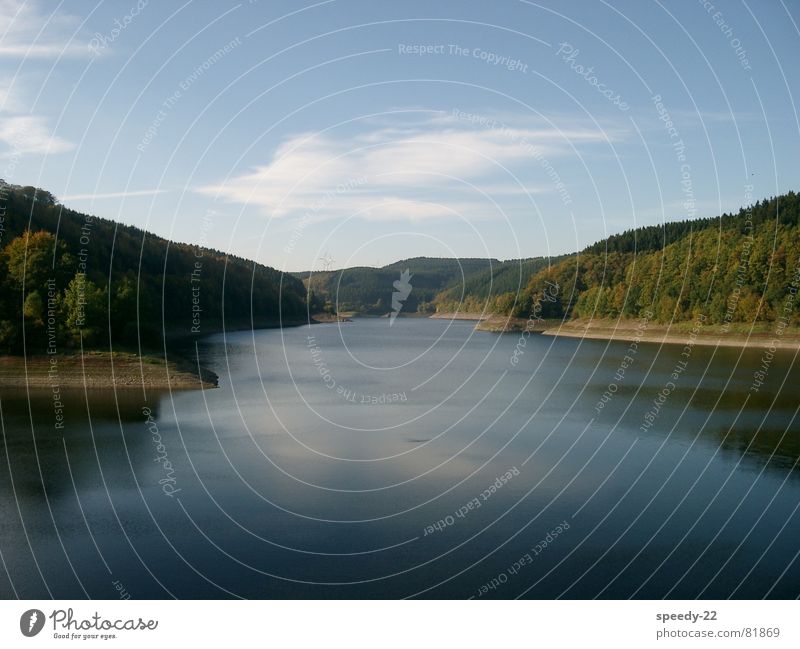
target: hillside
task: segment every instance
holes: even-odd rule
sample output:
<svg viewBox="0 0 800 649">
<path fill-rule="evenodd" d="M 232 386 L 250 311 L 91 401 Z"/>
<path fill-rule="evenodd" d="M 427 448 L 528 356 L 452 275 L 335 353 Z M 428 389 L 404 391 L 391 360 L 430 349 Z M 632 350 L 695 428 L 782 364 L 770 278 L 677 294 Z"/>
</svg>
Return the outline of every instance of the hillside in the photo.
<svg viewBox="0 0 800 649">
<path fill-rule="evenodd" d="M 22 325 L 29 354 L 74 348 L 81 339 L 88 348 L 102 349 L 109 345 L 157 347 L 167 338 L 184 338 L 220 330 L 224 313 L 226 328 L 305 321 L 307 299 L 312 310 L 384 315 L 391 311 L 395 284 L 408 269 L 411 289 L 402 306 L 403 314 L 484 312 L 524 320 L 600 321 L 645 318 L 654 324 L 702 322 L 726 330 L 748 323 L 784 322 L 787 327 L 798 324 L 795 296 L 800 280 L 800 199 L 794 192 L 745 207 L 735 214 L 638 228 L 608 237 L 573 255 L 519 260 L 411 258 L 379 268 L 359 267 L 288 275 L 253 262 L 189 244 L 173 243 L 136 228 L 63 208 L 47 191 L 4 185 L 5 213 L 0 229 L 0 353 L 17 353 L 23 348 Z"/>
<path fill-rule="evenodd" d="M 544 318 L 578 319 L 595 318 L 606 319 L 646 317 L 658 323 L 702 321 L 706 325 L 717 325 L 727 329 L 736 323 L 773 322 L 785 319 L 787 327 L 798 323 L 795 295 L 800 279 L 800 198 L 794 192 L 745 207 L 734 215 L 636 229 L 604 240 L 534 276 L 512 308 L 514 294 L 507 294 L 496 301 L 495 311 L 527 318 L 536 304 L 540 305 Z M 552 297 L 542 301 L 545 292 Z"/>
<path fill-rule="evenodd" d="M 452 259 L 419 257 L 397 262 L 380 268 L 356 267 L 333 271 L 295 273 L 296 277 L 303 279 L 311 297 L 320 305 L 324 303 L 340 312 L 350 311 L 373 315 L 383 315 L 391 310 L 393 283 L 399 279 L 401 273 L 408 269 L 411 274 L 410 283 L 413 287 L 403 306 L 403 313 L 433 313 L 436 309 L 435 301 L 441 292 L 452 286 L 461 286 L 463 279 L 500 263 L 496 260 L 470 258 Z"/>
<path fill-rule="evenodd" d="M 50 193 L 33 188 L 1 184 L 4 211 L 0 235 L 0 353 L 19 353 L 23 346 L 23 324 L 27 355 L 75 348 L 82 338 L 85 347 L 103 350 L 111 341 L 114 346 L 156 348 L 167 338 L 184 338 L 220 330 L 224 318 L 226 327 L 275 324 L 282 322 L 296 323 L 306 317 L 306 293 L 302 282 L 271 268 L 217 251 L 188 244 L 174 243 L 137 228 L 70 210 L 58 204 Z"/>
<path fill-rule="evenodd" d="M 646 318 L 652 325 L 700 321 L 723 332 L 755 322 L 762 328 L 783 318 L 787 327 L 798 323 L 794 297 L 800 270 L 800 200 L 794 192 L 740 209 L 739 213 L 637 228 L 604 239 L 577 253 L 558 257 L 505 261 L 473 259 L 410 259 L 380 268 L 355 268 L 302 275 L 319 305 L 326 302 L 329 309 L 383 315 L 390 310 L 393 283 L 404 269 L 409 268 L 413 288 L 403 307 L 403 313 L 487 313 L 515 318 L 515 327 L 532 316 L 545 321 L 609 320 Z M 483 327 L 497 327 L 497 319 Z"/>
<path fill-rule="evenodd" d="M 295 273 L 309 289 L 316 308 L 372 315 L 384 315 L 391 310 L 393 284 L 407 268 L 410 272 L 412 289 L 403 306 L 403 314 L 424 314 L 448 312 L 480 312 L 486 308 L 493 310 L 495 298 L 506 292 L 518 292 L 525 288 L 535 273 L 566 258 L 562 256 L 503 261 L 495 259 L 465 258 L 459 259 L 419 257 L 400 261 L 380 268 L 368 267 L 355 267 L 338 270 Z"/>
<path fill-rule="evenodd" d="M 539 257 L 527 259 L 496 262 L 489 268 L 481 269 L 466 276 L 464 282 L 458 282 L 443 291 L 436 297 L 435 301 L 438 312 L 481 312 L 485 309 L 495 311 L 495 300 L 502 294 L 517 294 L 524 289 L 537 273 L 563 260 L 566 256 L 556 257 Z"/>
</svg>

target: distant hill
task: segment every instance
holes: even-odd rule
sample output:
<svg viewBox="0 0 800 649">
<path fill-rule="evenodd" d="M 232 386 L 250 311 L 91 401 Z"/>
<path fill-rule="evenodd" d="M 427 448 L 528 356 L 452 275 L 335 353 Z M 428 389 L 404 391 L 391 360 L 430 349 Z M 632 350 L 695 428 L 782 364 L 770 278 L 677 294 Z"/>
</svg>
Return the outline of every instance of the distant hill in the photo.
<svg viewBox="0 0 800 649">
<path fill-rule="evenodd" d="M 410 283 L 413 287 L 403 306 L 403 313 L 433 313 L 436 309 L 435 299 L 443 290 L 455 285 L 461 285 L 462 279 L 500 263 L 496 260 L 474 258 L 454 259 L 418 257 L 397 262 L 380 268 L 356 267 L 333 271 L 321 271 L 310 273 L 295 273 L 295 277 L 302 278 L 313 298 L 334 307 L 341 312 L 353 311 L 364 314 L 383 315 L 391 311 L 393 284 L 407 268 L 411 274 Z"/>
<path fill-rule="evenodd" d="M 526 288 L 531 278 L 540 271 L 562 261 L 566 256 L 562 255 L 557 257 L 541 257 L 492 263 L 491 267 L 478 270 L 466 276 L 464 283 L 458 282 L 441 292 L 435 299 L 437 310 L 441 312 L 480 312 L 485 309 L 491 312 L 495 310 L 495 301 L 499 296 L 510 293 L 517 294 Z"/>
<path fill-rule="evenodd" d="M 220 330 L 224 319 L 228 327 L 245 326 L 252 320 L 258 325 L 300 321 L 306 314 L 306 291 L 300 280 L 263 265 L 214 250 L 169 241 L 137 228 L 71 210 L 59 205 L 50 193 L 36 188 L 10 185 L 0 182 L 0 206 L 5 208 L 0 225 L 0 353 L 15 352 L 22 348 L 22 326 L 24 321 L 28 353 L 42 353 L 51 340 L 60 350 L 77 344 L 81 336 L 88 346 L 103 347 L 110 337 L 117 345 L 159 345 L 166 336 L 187 336 Z"/>
<path fill-rule="evenodd" d="M 391 310 L 393 284 L 407 268 L 410 272 L 412 289 L 402 308 L 404 314 L 446 312 L 493 311 L 495 299 L 506 292 L 518 292 L 524 290 L 533 276 L 541 270 L 565 258 L 561 256 L 506 261 L 476 258 L 430 258 L 422 257 L 403 260 L 380 268 L 356 267 L 338 270 L 295 273 L 295 277 L 302 278 L 318 305 L 326 304 L 329 310 L 375 315 L 384 315 Z"/>
</svg>

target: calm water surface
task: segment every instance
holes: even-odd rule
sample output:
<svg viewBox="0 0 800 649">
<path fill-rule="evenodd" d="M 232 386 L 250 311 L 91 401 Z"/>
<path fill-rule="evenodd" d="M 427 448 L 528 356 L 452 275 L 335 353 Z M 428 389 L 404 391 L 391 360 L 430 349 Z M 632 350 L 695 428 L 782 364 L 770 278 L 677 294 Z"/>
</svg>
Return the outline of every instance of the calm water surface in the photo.
<svg viewBox="0 0 800 649">
<path fill-rule="evenodd" d="M 56 430 L 51 395 L 1 392 L 3 445 L 0 449 L 0 597 L 116 598 L 119 585 L 134 598 L 346 598 L 350 597 L 527 598 L 797 597 L 800 593 L 800 423 L 797 419 L 800 373 L 792 351 L 777 355 L 758 393 L 751 390 L 763 351 L 695 347 L 686 358 L 681 347 L 642 344 L 632 356 L 626 343 L 473 332 L 473 323 L 399 318 L 391 327 L 386 319 L 360 319 L 352 323 L 216 335 L 198 342 L 201 361 L 220 375 L 220 389 L 201 392 L 62 392 L 66 426 Z"/>
</svg>

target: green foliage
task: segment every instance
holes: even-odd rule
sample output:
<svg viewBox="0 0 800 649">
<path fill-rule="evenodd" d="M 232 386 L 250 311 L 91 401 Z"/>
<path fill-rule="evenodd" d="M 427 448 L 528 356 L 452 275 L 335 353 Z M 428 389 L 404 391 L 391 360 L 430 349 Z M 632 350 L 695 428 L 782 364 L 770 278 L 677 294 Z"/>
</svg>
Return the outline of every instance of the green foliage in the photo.
<svg viewBox="0 0 800 649">
<path fill-rule="evenodd" d="M 4 248 L 5 267 L 11 280 L 20 288 L 30 291 L 42 290 L 49 278 L 63 279 L 72 260 L 68 254 L 66 244 L 62 241 L 57 244 L 55 235 L 45 231 L 31 232 L 26 230 L 22 235 L 15 238 Z"/>
<path fill-rule="evenodd" d="M 18 346 L 18 326 L 14 322 L 7 320 L 0 320 L 0 353 L 8 354 Z"/>
<path fill-rule="evenodd" d="M 464 312 L 492 312 L 497 310 L 496 299 L 506 293 L 517 294 L 526 286 L 533 275 L 564 258 L 536 258 L 501 262 L 497 260 L 472 258 L 458 259 L 420 257 L 397 262 L 381 268 L 355 267 L 341 270 L 309 273 L 298 273 L 297 277 L 303 278 L 312 295 L 328 302 L 337 304 L 340 311 L 353 311 L 366 314 L 383 315 L 391 309 L 393 284 L 406 269 L 410 269 L 412 290 L 403 307 L 403 313 Z"/>
<path fill-rule="evenodd" d="M 397 262 L 381 268 L 355 267 L 337 271 L 329 271 L 295 274 L 304 279 L 309 291 L 335 305 L 338 311 L 353 311 L 366 314 L 383 315 L 391 311 L 393 284 L 407 268 L 410 272 L 412 289 L 403 306 L 403 313 L 413 313 L 423 311 L 420 307 L 424 304 L 424 312 L 431 312 L 433 303 L 444 289 L 462 282 L 462 277 L 488 268 L 491 263 L 498 264 L 497 260 L 479 259 L 441 259 L 420 257 Z"/>
<path fill-rule="evenodd" d="M 106 307 L 106 296 L 104 291 L 99 288 L 82 274 L 76 274 L 65 289 L 61 303 L 61 314 L 67 330 L 74 342 L 79 342 L 82 336 L 84 344 L 94 344 L 102 341 L 105 337 L 104 333 L 107 328 Z"/>
<path fill-rule="evenodd" d="M 709 323 L 720 325 L 775 320 L 788 314 L 784 310 L 800 261 L 800 198 L 794 193 L 759 202 L 732 215 L 644 227 L 611 236 L 572 256 L 515 260 L 413 258 L 380 268 L 357 268 L 290 275 L 243 259 L 162 239 L 138 229 L 75 212 L 58 205 L 53 195 L 31 187 L 9 187 L 3 249 L 0 253 L 0 353 L 22 350 L 23 338 L 29 350 L 53 340 L 73 345 L 81 334 L 88 345 L 114 343 L 160 345 L 164 334 L 189 334 L 193 325 L 193 297 L 201 302 L 200 334 L 225 327 L 304 319 L 306 312 L 352 311 L 380 315 L 390 312 L 395 282 L 406 269 L 410 270 L 412 291 L 402 304 L 404 313 L 443 311 L 490 312 L 527 318 L 535 311 L 541 318 L 636 318 L 649 311 L 658 322 L 691 321 L 702 313 Z M 55 332 L 48 327 L 55 304 L 59 315 Z M 793 325 L 799 322 L 796 307 L 787 315 Z"/>
<path fill-rule="evenodd" d="M 26 296 L 23 306 L 23 316 L 28 323 L 35 328 L 40 328 L 44 326 L 44 303 L 38 291 L 31 291 Z"/>
<path fill-rule="evenodd" d="M 306 316 L 306 293 L 302 281 L 276 270 L 241 258 L 187 244 L 171 242 L 136 228 L 76 212 L 57 204 L 53 195 L 31 187 L 6 186 L 6 210 L 2 243 L 6 244 L 0 253 L 0 351 L 22 351 L 22 327 L 24 322 L 29 353 L 40 353 L 50 337 L 34 335 L 47 309 L 48 281 L 52 279 L 61 309 L 55 334 L 59 344 L 73 343 L 79 329 L 95 346 L 108 341 L 109 330 L 115 345 L 162 345 L 164 334 L 176 338 L 190 334 L 193 323 L 192 296 L 198 295 L 203 313 L 198 334 L 219 331 L 223 324 L 233 327 L 279 321 L 298 322 Z M 77 326 L 76 287 L 71 283 L 77 274 L 85 274 L 88 302 L 84 326 Z M 40 298 L 29 297 L 36 291 Z M 63 308 L 71 315 L 63 316 Z"/>
<path fill-rule="evenodd" d="M 800 266 L 800 198 L 795 192 L 742 209 L 738 215 L 668 225 L 662 240 L 675 239 L 665 246 L 656 245 L 652 228 L 644 228 L 608 239 L 609 246 L 602 242 L 534 277 L 524 292 L 529 296 L 540 290 L 546 281 L 555 278 L 564 289 L 555 317 L 600 318 L 636 318 L 651 310 L 655 320 L 660 323 L 692 321 L 701 313 L 708 323 L 726 326 L 736 323 L 772 321 L 781 316 L 796 272 Z M 795 308 L 788 314 L 791 324 L 799 323 Z M 606 248 L 615 252 L 597 252 Z"/>
<path fill-rule="evenodd" d="M 736 215 L 724 213 L 720 217 L 670 222 L 655 226 L 645 226 L 613 235 L 586 248 L 583 252 L 589 254 L 647 252 L 660 250 L 691 235 L 696 235 L 705 230 L 714 229 L 719 231 L 732 229 L 744 234 L 749 222 L 756 228 L 770 223 L 774 226 L 797 224 L 799 207 L 796 192 L 790 192 L 786 195 L 758 202 L 753 205 L 742 208 Z"/>
<path fill-rule="evenodd" d="M 434 304 L 437 311 L 488 312 L 527 318 L 535 308 L 541 318 L 637 318 L 649 311 L 658 323 L 692 321 L 701 313 L 708 323 L 727 326 L 737 323 L 772 321 L 780 317 L 795 271 L 800 263 L 800 197 L 793 193 L 759 202 L 731 215 L 638 228 L 607 238 L 574 255 L 500 262 L 493 260 L 412 259 L 381 268 L 352 268 L 334 272 L 312 274 L 307 280 L 326 301 L 338 301 L 339 309 L 381 314 L 389 310 L 393 282 L 405 268 L 411 269 L 413 290 L 404 306 L 405 312 L 429 311 Z M 797 323 L 795 311 L 790 318 Z"/>
<path fill-rule="evenodd" d="M 510 312 L 511 306 L 508 302 L 508 295 L 514 296 L 520 293 L 536 273 L 562 260 L 564 256 L 557 257 L 541 257 L 492 263 L 491 267 L 484 268 L 466 275 L 462 283 L 460 280 L 437 296 L 436 302 L 439 312 L 480 312 L 486 310 L 506 314 Z"/>
</svg>

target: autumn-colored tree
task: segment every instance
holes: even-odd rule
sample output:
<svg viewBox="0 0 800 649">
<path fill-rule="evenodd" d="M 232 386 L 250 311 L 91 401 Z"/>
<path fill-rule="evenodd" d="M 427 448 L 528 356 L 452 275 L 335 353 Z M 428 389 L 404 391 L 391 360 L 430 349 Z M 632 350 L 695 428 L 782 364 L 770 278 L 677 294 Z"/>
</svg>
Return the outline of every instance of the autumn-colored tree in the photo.
<svg viewBox="0 0 800 649">
<path fill-rule="evenodd" d="M 43 291 L 49 279 L 64 280 L 69 275 L 72 258 L 68 253 L 66 245 L 62 242 L 58 242 L 53 234 L 43 231 L 32 233 L 26 230 L 22 235 L 12 240 L 3 251 L 9 276 L 16 286 L 27 291 Z"/>
</svg>

